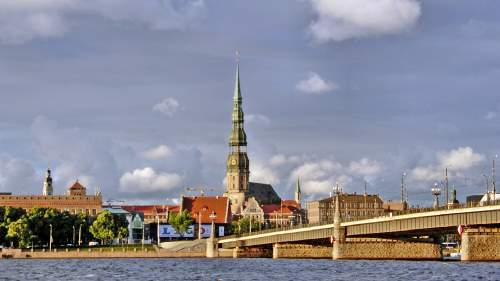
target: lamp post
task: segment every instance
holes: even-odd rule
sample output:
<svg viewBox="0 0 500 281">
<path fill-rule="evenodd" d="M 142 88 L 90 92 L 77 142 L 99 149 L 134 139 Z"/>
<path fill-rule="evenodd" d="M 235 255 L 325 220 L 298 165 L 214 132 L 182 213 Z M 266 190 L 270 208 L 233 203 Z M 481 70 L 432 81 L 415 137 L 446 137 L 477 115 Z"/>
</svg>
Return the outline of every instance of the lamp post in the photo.
<svg viewBox="0 0 500 281">
<path fill-rule="evenodd" d="M 216 213 L 214 212 L 216 211 L 212 211 L 212 212 L 209 216 L 209 217 L 211 220 L 211 229 L 210 238 L 214 238 L 215 236 L 215 224 L 214 222 L 217 217 Z"/>
<path fill-rule="evenodd" d="M 485 174 L 483 174 L 484 179 L 485 177 L 486 185 L 486 191 L 487 199 L 487 203 L 489 203 L 489 180 L 487 175 Z"/>
<path fill-rule="evenodd" d="M 407 174 L 405 173 L 407 172 L 403 172 L 401 178 L 401 202 L 404 207 L 405 200 L 404 191 L 405 191 L 404 180 Z"/>
<path fill-rule="evenodd" d="M 52 249 L 52 244 L 53 240 L 52 233 L 53 231 L 52 224 L 49 224 L 50 228 L 49 239 L 49 249 L 50 253 Z"/>
<path fill-rule="evenodd" d="M 437 183 L 435 183 L 433 188 L 431 188 L 431 192 L 432 194 L 435 198 L 434 203 L 434 207 L 435 209 L 439 208 L 439 196 L 441 193 L 441 192 L 440 188 L 439 188 Z"/>
<path fill-rule="evenodd" d="M 82 224 L 80 224 L 79 227 L 78 241 L 78 245 L 80 246 L 82 242 L 81 238 Z"/>
<path fill-rule="evenodd" d="M 71 226 L 73 227 L 73 247 L 75 244 L 76 234 L 75 229 L 75 225 Z"/>
</svg>

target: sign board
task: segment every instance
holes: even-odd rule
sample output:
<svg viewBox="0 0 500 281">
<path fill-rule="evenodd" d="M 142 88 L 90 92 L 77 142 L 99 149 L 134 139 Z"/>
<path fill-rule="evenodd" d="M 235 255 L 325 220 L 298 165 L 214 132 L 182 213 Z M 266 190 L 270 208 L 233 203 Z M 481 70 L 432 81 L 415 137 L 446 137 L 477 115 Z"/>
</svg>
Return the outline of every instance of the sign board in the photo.
<svg viewBox="0 0 500 281">
<path fill-rule="evenodd" d="M 135 216 L 133 218 L 132 223 L 132 227 L 130 228 L 135 229 L 142 229 L 143 227 L 143 223 L 141 218 L 139 214 L 135 214 Z"/>
<path fill-rule="evenodd" d="M 219 232 L 218 230 L 218 235 L 219 237 L 223 237 L 225 232 L 224 231 L 224 226 L 219 226 L 218 228 Z"/>
<path fill-rule="evenodd" d="M 211 225 L 207 225 L 203 224 L 205 225 L 201 225 L 201 236 L 202 238 L 206 238 L 210 237 L 211 231 Z"/>
<path fill-rule="evenodd" d="M 187 232 L 182 235 L 182 236 L 174 230 L 174 228 L 170 225 L 160 225 L 160 237 L 163 238 L 175 238 L 186 237 L 190 238 L 194 237 L 194 225 L 192 225 L 188 228 Z"/>
</svg>

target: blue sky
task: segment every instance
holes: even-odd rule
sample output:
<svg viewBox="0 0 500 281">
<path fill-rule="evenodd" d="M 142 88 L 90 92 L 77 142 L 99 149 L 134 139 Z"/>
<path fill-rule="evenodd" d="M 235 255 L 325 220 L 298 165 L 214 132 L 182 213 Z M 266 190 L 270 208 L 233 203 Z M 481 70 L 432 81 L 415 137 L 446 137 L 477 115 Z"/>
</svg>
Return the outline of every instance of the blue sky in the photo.
<svg viewBox="0 0 500 281">
<path fill-rule="evenodd" d="M 490 175 L 490 161 L 499 152 L 500 84 L 500 5 L 499 1 L 337 0 L 219 1 L 211 0 L 36 0 L 0 2 L 0 190 L 18 193 L 41 193 L 43 173 L 48 165 L 54 170 L 56 193 L 63 193 L 68 185 L 77 178 L 93 190 L 99 186 L 107 199 L 121 199 L 131 202 L 164 202 L 166 198 L 177 198 L 188 187 L 203 187 L 222 193 L 229 131 L 235 68 L 235 49 L 241 52 L 241 77 L 252 180 L 273 184 L 283 197 L 292 197 L 293 184 L 300 175 L 306 199 L 326 197 L 336 182 L 349 192 L 363 192 L 363 181 L 368 181 L 368 192 L 381 194 L 384 199 L 398 199 L 401 174 L 405 171 L 410 203 L 422 205 L 431 203 L 430 186 L 442 180 L 445 167 L 450 169 L 450 184 L 455 185 L 462 201 L 465 195 L 485 192 L 484 174 Z"/>
</svg>

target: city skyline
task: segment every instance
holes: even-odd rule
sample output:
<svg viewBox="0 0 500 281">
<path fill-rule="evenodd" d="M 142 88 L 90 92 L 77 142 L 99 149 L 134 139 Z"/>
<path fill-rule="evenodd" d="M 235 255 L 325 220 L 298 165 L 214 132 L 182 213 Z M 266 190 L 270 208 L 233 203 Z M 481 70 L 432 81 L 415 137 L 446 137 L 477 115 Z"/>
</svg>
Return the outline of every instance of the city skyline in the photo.
<svg viewBox="0 0 500 281">
<path fill-rule="evenodd" d="M 49 167 L 54 171 L 54 193 L 61 193 L 77 178 L 91 190 L 100 186 L 105 198 L 122 199 L 132 202 L 153 202 L 186 194 L 185 187 L 217 188 L 222 195 L 230 129 L 236 50 L 241 52 L 241 83 L 248 141 L 251 180 L 272 184 L 283 198 L 293 198 L 295 180 L 300 176 L 305 200 L 327 196 L 337 181 L 349 192 L 363 192 L 364 180 L 368 181 L 368 192 L 381 194 L 384 199 L 399 200 L 400 175 L 405 171 L 411 204 L 432 204 L 431 186 L 444 178 L 444 168 L 450 169 L 450 187 L 456 184 L 461 202 L 466 194 L 485 193 L 483 174 L 490 174 L 491 157 L 498 154 L 500 95 L 499 65 L 500 25 L 495 13 L 500 4 L 493 1 L 439 1 L 391 0 L 371 11 L 370 17 L 360 20 L 356 11 L 370 8 L 367 1 L 358 0 L 343 6 L 339 1 L 280 1 L 247 5 L 244 1 L 225 2 L 199 1 L 158 1 L 139 6 L 132 1 L 106 5 L 96 0 L 89 6 L 82 1 L 43 1 L 38 4 L 0 4 L 0 62 L 2 101 L 0 108 L 0 191 L 19 193 L 42 193 L 44 171 Z"/>
</svg>

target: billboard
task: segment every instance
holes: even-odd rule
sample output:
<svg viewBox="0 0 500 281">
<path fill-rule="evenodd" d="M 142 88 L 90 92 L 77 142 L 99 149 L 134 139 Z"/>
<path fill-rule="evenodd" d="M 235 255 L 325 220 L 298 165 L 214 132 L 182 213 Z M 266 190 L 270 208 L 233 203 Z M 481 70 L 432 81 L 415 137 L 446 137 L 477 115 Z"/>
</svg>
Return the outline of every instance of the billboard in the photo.
<svg viewBox="0 0 500 281">
<path fill-rule="evenodd" d="M 160 225 L 160 237 L 163 238 L 173 238 L 188 237 L 190 238 L 194 237 L 194 225 L 191 225 L 187 231 L 187 232 L 182 235 L 184 236 L 182 236 L 174 230 L 174 228 L 170 225 Z"/>
</svg>

